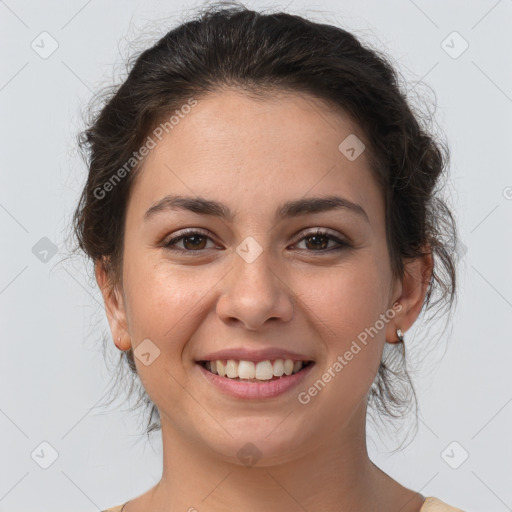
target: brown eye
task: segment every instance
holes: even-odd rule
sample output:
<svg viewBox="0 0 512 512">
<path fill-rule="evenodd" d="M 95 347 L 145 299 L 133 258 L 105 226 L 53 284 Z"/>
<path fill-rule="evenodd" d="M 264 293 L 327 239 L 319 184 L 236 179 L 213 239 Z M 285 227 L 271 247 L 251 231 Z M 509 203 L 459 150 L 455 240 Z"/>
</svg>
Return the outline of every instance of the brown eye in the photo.
<svg viewBox="0 0 512 512">
<path fill-rule="evenodd" d="M 328 245 L 329 241 L 329 238 L 325 236 L 321 235 L 312 235 L 304 238 L 308 241 L 313 245 L 308 247 L 306 241 L 306 245 L 308 249 L 312 248 L 317 249 L 326 249 Z"/>
<path fill-rule="evenodd" d="M 204 249 L 206 239 L 207 238 L 201 235 L 191 235 L 193 236 L 183 237 L 182 238 L 185 248 L 190 249 Z"/>
<path fill-rule="evenodd" d="M 317 231 L 307 234 L 299 241 L 300 244 L 304 239 L 306 245 L 306 249 L 311 252 L 327 252 L 333 250 L 339 250 L 349 246 L 349 244 L 337 237 L 325 231 L 321 230 L 317 230 Z M 335 242 L 335 246 L 328 248 L 329 241 Z"/>
<path fill-rule="evenodd" d="M 164 244 L 164 247 L 170 250 L 174 250 L 182 252 L 198 252 L 207 248 L 206 245 L 207 240 L 211 240 L 209 236 L 201 232 L 195 231 L 184 232 L 182 235 L 173 238 Z M 172 247 L 179 242 L 181 242 L 184 246 L 175 248 L 176 247 Z"/>
<path fill-rule="evenodd" d="M 319 229 L 304 236 L 299 242 L 305 241 L 306 246 L 305 250 L 309 252 L 329 252 L 343 249 L 351 246 L 347 242 L 325 231 Z M 208 235 L 199 231 L 189 231 L 171 239 L 163 245 L 168 250 L 183 252 L 200 252 L 208 248 L 206 245 L 208 240 L 213 241 Z M 329 247 L 329 242 L 335 242 L 334 246 Z M 176 246 L 180 242 L 182 246 Z"/>
</svg>

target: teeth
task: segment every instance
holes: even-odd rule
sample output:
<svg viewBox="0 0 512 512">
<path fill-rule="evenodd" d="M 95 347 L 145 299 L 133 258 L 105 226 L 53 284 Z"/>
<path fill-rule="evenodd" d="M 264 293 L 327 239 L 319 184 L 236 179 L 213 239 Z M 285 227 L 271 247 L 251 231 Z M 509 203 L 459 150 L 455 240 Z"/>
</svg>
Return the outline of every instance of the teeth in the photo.
<svg viewBox="0 0 512 512">
<path fill-rule="evenodd" d="M 238 362 L 234 360 L 228 360 L 225 369 L 227 378 L 234 378 L 238 377 Z"/>
<path fill-rule="evenodd" d="M 284 361 L 281 359 L 279 359 L 275 361 L 273 367 L 273 372 L 274 376 L 278 376 L 279 377 L 283 375 L 284 373 Z"/>
<path fill-rule="evenodd" d="M 243 360 L 239 362 L 238 367 L 238 374 L 237 376 L 242 379 L 254 379 L 255 377 L 255 366 L 253 362 L 251 361 L 245 361 Z"/>
<path fill-rule="evenodd" d="M 288 376 L 301 370 L 306 363 L 302 361 L 294 361 L 290 359 L 276 359 L 273 363 L 269 360 L 255 362 L 244 360 L 237 361 L 231 359 L 226 361 L 218 360 L 205 362 L 205 367 L 213 373 L 220 375 L 218 376 L 234 379 L 239 379 L 268 381 L 275 377 Z"/>
<path fill-rule="evenodd" d="M 269 380 L 273 378 L 273 367 L 271 361 L 265 360 L 267 361 L 261 361 L 256 364 L 255 373 L 255 378 L 259 380 Z"/>
</svg>

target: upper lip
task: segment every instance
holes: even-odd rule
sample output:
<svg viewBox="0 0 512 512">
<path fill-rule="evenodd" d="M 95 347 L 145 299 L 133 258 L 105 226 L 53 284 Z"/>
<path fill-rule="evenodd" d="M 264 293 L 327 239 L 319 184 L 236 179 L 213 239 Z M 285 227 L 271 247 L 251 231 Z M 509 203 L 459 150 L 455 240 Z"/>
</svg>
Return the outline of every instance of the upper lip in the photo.
<svg viewBox="0 0 512 512">
<path fill-rule="evenodd" d="M 258 362 L 260 361 L 282 359 L 290 359 L 294 361 L 313 361 L 311 357 L 275 347 L 273 348 L 269 348 L 257 350 L 242 348 L 225 349 L 209 353 L 196 360 L 199 361 L 203 361 L 226 360 L 230 359 L 237 360 L 242 360 Z"/>
</svg>

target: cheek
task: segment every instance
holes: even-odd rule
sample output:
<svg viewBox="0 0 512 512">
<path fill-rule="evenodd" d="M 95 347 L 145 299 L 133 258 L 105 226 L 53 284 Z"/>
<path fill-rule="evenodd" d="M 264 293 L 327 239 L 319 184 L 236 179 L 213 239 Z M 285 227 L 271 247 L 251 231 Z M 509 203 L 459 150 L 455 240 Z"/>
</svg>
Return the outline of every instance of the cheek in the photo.
<svg viewBox="0 0 512 512">
<path fill-rule="evenodd" d="M 306 308 L 304 313 L 314 324 L 319 338 L 324 345 L 327 360 L 322 362 L 329 368 L 341 355 L 348 363 L 342 372 L 350 376 L 350 382 L 366 382 L 372 374 L 364 375 L 360 369 L 368 368 L 375 372 L 379 364 L 385 339 L 385 328 L 379 320 L 381 314 L 385 313 L 387 305 L 385 301 L 387 281 L 387 274 L 370 256 L 366 257 L 362 255 L 349 263 L 326 270 L 323 275 L 317 272 L 313 278 L 296 282 L 296 286 L 302 288 L 301 297 Z"/>
<path fill-rule="evenodd" d="M 134 358 L 138 374 L 146 391 L 160 410 L 168 409 L 171 402 L 178 411 L 186 397 L 182 392 L 182 386 L 186 386 L 187 372 L 193 364 L 187 350 L 187 343 L 204 320 L 204 316 L 208 308 L 208 292 L 219 278 L 210 278 L 203 272 L 200 277 L 197 269 L 185 272 L 169 265 L 150 265 L 141 263 L 133 273 L 125 272 L 131 285 L 128 301 L 128 315 L 130 319 L 130 334 L 135 354 Z M 156 357 L 147 365 L 136 356 L 147 346 L 155 351 Z M 149 338 L 153 344 L 146 345 L 137 350 L 138 345 Z"/>
<path fill-rule="evenodd" d="M 323 372 L 319 377 L 325 384 L 325 393 L 321 384 L 310 391 L 320 388 L 322 399 L 317 401 L 314 406 L 320 411 L 329 408 L 332 422 L 341 424 L 346 420 L 369 391 L 377 373 L 381 359 L 385 340 L 385 328 L 379 328 L 380 324 L 376 325 L 385 309 L 381 284 L 382 277 L 377 266 L 360 261 L 360 263 L 328 271 L 322 279 L 315 279 L 316 287 L 309 287 L 308 300 L 304 303 L 310 311 L 307 315 L 314 324 L 318 338 L 324 346 L 323 352 L 326 359 L 319 361 Z"/>
<path fill-rule="evenodd" d="M 160 348 L 165 347 L 166 352 L 172 352 L 181 351 L 183 343 L 191 333 L 195 322 L 201 321 L 197 318 L 201 313 L 209 291 L 215 283 L 214 276 L 192 267 L 186 269 L 160 262 L 154 263 L 141 256 L 138 261 L 134 258 L 126 264 L 125 271 L 126 281 L 129 285 L 128 308 L 128 315 L 130 319 L 130 330 L 136 344 L 146 338 L 153 340 Z"/>
<path fill-rule="evenodd" d="M 146 367 L 136 359 L 139 374 L 147 387 L 152 388 L 160 381 L 168 380 L 167 369 L 182 383 L 186 383 L 188 372 L 194 364 L 193 359 L 194 344 L 190 343 L 190 339 L 201 340 L 206 343 L 211 331 L 210 326 L 220 324 L 215 312 L 215 306 L 219 296 L 219 288 L 229 292 L 223 285 L 223 276 L 229 276 L 229 265 L 201 264 L 195 265 L 183 265 L 173 264 L 162 255 L 152 260 L 142 252 L 138 255 L 133 254 L 125 269 L 126 280 L 130 285 L 130 292 L 127 297 L 130 332 L 135 351 L 138 344 L 148 338 L 160 349 L 156 367 Z"/>
<path fill-rule="evenodd" d="M 302 295 L 306 303 L 315 310 L 318 319 L 333 327 L 334 334 L 353 333 L 373 324 L 385 307 L 382 278 L 377 267 L 365 264 L 362 259 L 354 264 L 340 266 L 327 270 L 323 276 L 317 275 L 310 281 L 308 281 Z"/>
</svg>

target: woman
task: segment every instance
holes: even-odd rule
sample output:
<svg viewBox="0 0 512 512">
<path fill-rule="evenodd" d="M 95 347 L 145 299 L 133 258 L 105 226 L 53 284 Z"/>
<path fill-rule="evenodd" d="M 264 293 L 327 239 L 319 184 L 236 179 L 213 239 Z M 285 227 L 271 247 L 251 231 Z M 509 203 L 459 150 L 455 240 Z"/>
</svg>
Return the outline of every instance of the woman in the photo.
<svg viewBox="0 0 512 512">
<path fill-rule="evenodd" d="M 84 134 L 82 145 L 89 153 L 89 176 L 74 217 L 79 246 L 93 260 L 112 335 L 123 360 L 140 380 L 163 435 L 163 475 L 156 486 L 108 511 L 138 512 L 191 511 L 381 511 L 420 512 L 461 510 L 402 486 L 371 462 L 366 449 L 366 418 L 368 405 L 386 414 L 403 405 L 397 375 L 404 375 L 404 336 L 422 311 L 438 306 L 451 307 L 455 296 L 454 246 L 455 227 L 451 213 L 436 193 L 448 156 L 410 110 L 391 65 L 344 30 L 283 13 L 265 16 L 240 6 L 219 5 L 175 29 L 138 57 L 126 81 L 109 99 Z M 403 372 L 392 368 L 397 359 Z"/>
</svg>

